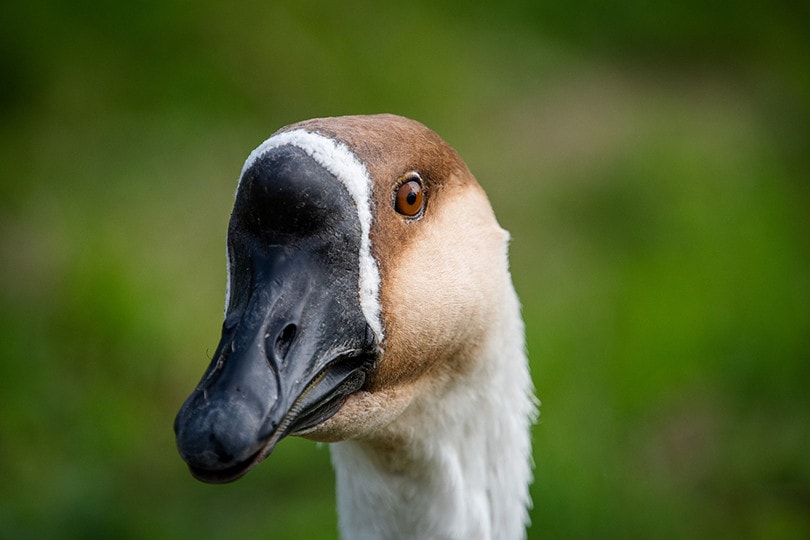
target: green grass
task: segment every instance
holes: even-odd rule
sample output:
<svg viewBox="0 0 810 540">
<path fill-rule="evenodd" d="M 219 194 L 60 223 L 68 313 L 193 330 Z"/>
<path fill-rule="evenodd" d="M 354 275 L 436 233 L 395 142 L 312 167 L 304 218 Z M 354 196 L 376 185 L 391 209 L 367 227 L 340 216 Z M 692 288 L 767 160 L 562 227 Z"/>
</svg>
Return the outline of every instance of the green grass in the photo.
<svg viewBox="0 0 810 540">
<path fill-rule="evenodd" d="M 57 2 L 45 0 L 7 5 L 0 49 L 0 326 L 0 538 L 335 538 L 334 481 L 326 448 L 301 440 L 285 440 L 269 460 L 236 484 L 212 487 L 193 481 L 176 453 L 171 426 L 175 413 L 200 376 L 218 340 L 225 281 L 224 237 L 238 171 L 249 151 L 281 125 L 314 116 L 389 111 L 423 120 L 458 149 L 489 194 L 501 223 L 512 232 L 512 271 L 524 307 L 533 375 L 543 407 L 534 435 L 535 475 L 531 538 L 663 538 L 794 539 L 810 537 L 810 164 L 810 44 L 806 11 L 777 3 L 766 9 L 746 4 L 621 5 L 504 2 L 493 8 L 446 1 L 399 7 L 362 1 L 218 4 Z"/>
</svg>

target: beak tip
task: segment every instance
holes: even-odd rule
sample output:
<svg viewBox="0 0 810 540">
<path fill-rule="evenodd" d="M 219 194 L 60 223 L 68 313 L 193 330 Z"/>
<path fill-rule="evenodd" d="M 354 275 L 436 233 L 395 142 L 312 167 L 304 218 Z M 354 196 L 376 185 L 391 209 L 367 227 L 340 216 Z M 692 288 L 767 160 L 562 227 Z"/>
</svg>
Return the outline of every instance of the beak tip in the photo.
<svg viewBox="0 0 810 540">
<path fill-rule="evenodd" d="M 262 427 L 262 420 L 252 408 L 241 402 L 218 402 L 206 401 L 201 403 L 189 402 L 182 408 L 175 421 L 176 442 L 181 458 L 195 471 L 221 471 L 249 461 L 264 445 L 259 435 Z"/>
</svg>

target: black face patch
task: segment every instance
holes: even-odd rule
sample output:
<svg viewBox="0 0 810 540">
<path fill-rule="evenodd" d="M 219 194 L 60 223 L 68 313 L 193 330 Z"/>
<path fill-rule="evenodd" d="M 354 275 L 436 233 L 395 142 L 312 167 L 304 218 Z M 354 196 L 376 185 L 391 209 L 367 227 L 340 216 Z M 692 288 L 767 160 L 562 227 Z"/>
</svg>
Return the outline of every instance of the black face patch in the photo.
<svg viewBox="0 0 810 540">
<path fill-rule="evenodd" d="M 179 451 L 195 476 L 205 481 L 220 482 L 236 479 L 269 454 L 281 437 L 313 427 L 335 414 L 347 396 L 360 388 L 376 359 L 377 345 L 361 309 L 358 293 L 361 228 L 354 203 L 342 183 L 304 151 L 291 145 L 271 149 L 246 171 L 240 183 L 228 231 L 230 266 L 230 299 L 219 346 L 200 383 L 179 412 L 175 424 Z"/>
<path fill-rule="evenodd" d="M 243 176 L 233 211 L 230 233 L 251 232 L 270 239 L 287 235 L 303 239 L 326 232 L 344 235 L 347 241 L 356 245 L 354 249 L 359 250 L 360 227 L 354 203 L 342 183 L 301 149 L 290 145 L 273 149 L 254 163 Z"/>
</svg>

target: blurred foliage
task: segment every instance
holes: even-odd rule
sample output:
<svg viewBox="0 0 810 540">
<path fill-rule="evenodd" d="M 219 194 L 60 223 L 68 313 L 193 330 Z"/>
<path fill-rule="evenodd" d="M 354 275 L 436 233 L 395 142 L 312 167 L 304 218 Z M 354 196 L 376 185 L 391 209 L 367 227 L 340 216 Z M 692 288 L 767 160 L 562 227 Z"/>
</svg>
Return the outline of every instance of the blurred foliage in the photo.
<svg viewBox="0 0 810 540">
<path fill-rule="evenodd" d="M 489 193 L 501 222 L 513 233 L 512 269 L 524 306 L 533 373 L 544 408 L 535 432 L 536 476 L 530 538 L 806 538 L 810 536 L 810 245 L 810 8 L 795 1 L 534 2 L 465 3 L 447 0 L 399 5 L 366 1 L 210 2 L 10 0 L 0 8 L 0 261 L 0 538 L 335 538 L 334 485 L 327 450 L 306 441 L 287 439 L 267 462 L 234 485 L 210 486 L 193 481 L 176 453 L 171 425 L 176 411 L 201 374 L 218 339 L 224 287 L 224 237 L 236 176 L 248 152 L 281 125 L 315 116 L 389 111 L 423 120 L 458 149 Z"/>
</svg>

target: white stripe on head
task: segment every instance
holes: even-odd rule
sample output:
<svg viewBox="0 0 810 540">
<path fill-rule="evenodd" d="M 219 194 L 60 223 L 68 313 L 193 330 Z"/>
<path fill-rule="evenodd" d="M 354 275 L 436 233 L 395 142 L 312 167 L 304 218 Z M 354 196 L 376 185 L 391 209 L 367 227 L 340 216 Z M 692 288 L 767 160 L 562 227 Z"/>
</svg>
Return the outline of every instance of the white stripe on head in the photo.
<svg viewBox="0 0 810 540">
<path fill-rule="evenodd" d="M 377 264 L 371 253 L 369 234 L 372 220 L 371 203 L 371 179 L 366 168 L 346 146 L 327 137 L 300 129 L 273 135 L 251 152 L 241 171 L 237 193 L 245 172 L 258 160 L 273 149 L 286 145 L 294 146 L 304 151 L 320 165 L 336 177 L 345 187 L 354 201 L 361 229 L 359 260 L 359 297 L 361 308 L 368 323 L 379 343 L 383 342 L 383 332 L 379 297 L 380 277 Z M 227 253 L 228 277 L 225 308 L 226 312 L 230 299 L 230 286 L 231 256 Z"/>
</svg>

